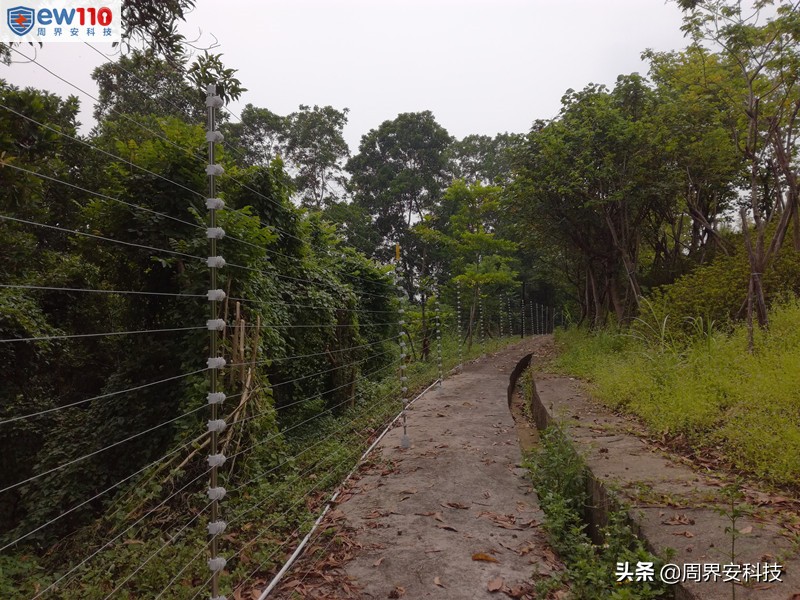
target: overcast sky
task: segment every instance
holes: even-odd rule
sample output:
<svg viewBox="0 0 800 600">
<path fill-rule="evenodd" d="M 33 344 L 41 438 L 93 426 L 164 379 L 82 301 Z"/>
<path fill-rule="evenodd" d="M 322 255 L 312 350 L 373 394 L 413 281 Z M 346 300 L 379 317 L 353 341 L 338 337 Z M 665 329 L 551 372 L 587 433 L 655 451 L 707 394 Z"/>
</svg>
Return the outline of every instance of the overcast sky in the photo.
<svg viewBox="0 0 800 600">
<path fill-rule="evenodd" d="M 295 111 L 299 104 L 318 104 L 351 109 L 345 137 L 354 151 L 364 133 L 402 112 L 431 110 L 450 134 L 460 138 L 472 133 L 525 132 L 536 118 L 552 118 L 558 113 L 561 95 L 569 88 L 579 89 L 591 82 L 613 85 L 617 74 L 648 71 L 639 56 L 644 49 L 671 50 L 687 45 L 680 30 L 681 16 L 676 4 L 662 0 L 225 0 L 199 0 L 183 29 L 188 39 L 200 36 L 199 45 L 211 44 L 215 35 L 227 66 L 239 69 L 239 77 L 248 90 L 235 112 L 246 102 L 284 114 Z M 38 51 L 38 61 L 90 93 L 97 93 L 89 73 L 105 59 L 80 44 L 51 44 Z M 19 86 L 31 85 L 81 97 L 84 110 L 80 119 L 90 125 L 93 101 L 32 64 L 14 64 L 11 68 L 0 67 L 0 76 Z M 108 54 L 111 46 L 97 45 Z"/>
</svg>

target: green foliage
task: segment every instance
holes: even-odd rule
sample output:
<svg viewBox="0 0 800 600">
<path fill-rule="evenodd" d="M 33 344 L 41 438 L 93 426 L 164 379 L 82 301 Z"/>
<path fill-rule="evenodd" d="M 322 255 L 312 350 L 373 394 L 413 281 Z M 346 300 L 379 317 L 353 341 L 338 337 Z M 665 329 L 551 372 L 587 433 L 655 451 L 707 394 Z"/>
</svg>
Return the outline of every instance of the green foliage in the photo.
<svg viewBox="0 0 800 600">
<path fill-rule="evenodd" d="M 556 335 L 563 352 L 555 363 L 565 371 L 590 380 L 596 397 L 612 406 L 626 409 L 641 417 L 654 432 L 661 435 L 682 436 L 698 449 L 713 448 L 722 453 L 732 466 L 741 472 L 777 485 L 794 486 L 800 476 L 800 422 L 798 415 L 800 381 L 796 375 L 800 366 L 798 327 L 800 323 L 800 302 L 775 303 L 769 314 L 774 322 L 770 331 L 756 331 L 754 355 L 745 353 L 747 334 L 746 327 L 740 323 L 727 332 L 699 325 L 696 335 L 687 334 L 666 344 L 654 344 L 639 336 L 601 331 L 591 334 L 577 328 Z"/>
<path fill-rule="evenodd" d="M 655 573 L 659 572 L 660 561 L 646 550 L 644 543 L 632 532 L 625 509 L 618 507 L 611 510 L 608 516 L 608 524 L 600 531 L 604 544 L 593 544 L 586 531 L 583 515 L 589 502 L 586 464 L 576 452 L 564 431 L 557 425 L 550 427 L 542 433 L 539 448 L 526 460 L 545 518 L 544 526 L 550 542 L 565 562 L 572 596 L 584 600 L 666 598 L 666 586 L 658 582 L 633 582 L 618 585 L 615 575 L 617 562 L 636 563 L 640 561 L 655 563 Z"/>
</svg>

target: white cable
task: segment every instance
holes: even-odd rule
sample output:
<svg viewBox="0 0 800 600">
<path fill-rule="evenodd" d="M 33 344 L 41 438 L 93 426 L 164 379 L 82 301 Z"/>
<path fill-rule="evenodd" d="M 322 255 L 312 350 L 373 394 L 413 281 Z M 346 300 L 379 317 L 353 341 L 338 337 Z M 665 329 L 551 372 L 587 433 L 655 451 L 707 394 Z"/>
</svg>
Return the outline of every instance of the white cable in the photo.
<svg viewBox="0 0 800 600">
<path fill-rule="evenodd" d="M 176 376 L 130 388 L 93 397 L 66 405 L 20 416 L 0 421 L 0 425 L 4 425 L 28 418 L 33 418 L 61 410 L 72 408 L 78 406 L 97 400 L 106 399 L 118 395 L 141 390 L 146 388 L 176 380 L 186 378 L 206 371 L 208 369 L 203 369 Z"/>
</svg>

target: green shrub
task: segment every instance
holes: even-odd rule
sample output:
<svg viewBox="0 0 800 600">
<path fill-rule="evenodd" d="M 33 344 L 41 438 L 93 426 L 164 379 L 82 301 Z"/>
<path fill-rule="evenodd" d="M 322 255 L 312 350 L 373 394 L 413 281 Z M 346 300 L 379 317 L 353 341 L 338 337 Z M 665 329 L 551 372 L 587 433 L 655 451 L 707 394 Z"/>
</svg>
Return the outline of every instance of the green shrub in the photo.
<svg viewBox="0 0 800 600">
<path fill-rule="evenodd" d="M 771 326 L 768 330 L 756 329 L 753 355 L 747 353 L 747 332 L 745 324 L 739 323 L 726 332 L 708 327 L 708 321 L 694 329 L 694 333 L 658 343 L 656 338 L 630 333 L 590 332 L 575 329 L 557 334 L 556 341 L 561 353 L 554 363 L 557 369 L 587 379 L 595 396 L 609 406 L 623 408 L 639 416 L 655 434 L 680 435 L 698 448 L 715 448 L 738 470 L 778 485 L 795 486 L 800 479 L 800 301 L 774 301 L 769 313 Z"/>
</svg>

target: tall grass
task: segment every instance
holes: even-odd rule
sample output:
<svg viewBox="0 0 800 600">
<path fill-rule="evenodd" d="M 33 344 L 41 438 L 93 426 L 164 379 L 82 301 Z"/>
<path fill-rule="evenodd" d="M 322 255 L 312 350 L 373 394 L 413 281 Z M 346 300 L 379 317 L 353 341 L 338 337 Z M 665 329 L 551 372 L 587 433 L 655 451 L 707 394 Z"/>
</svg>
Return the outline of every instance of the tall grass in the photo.
<svg viewBox="0 0 800 600">
<path fill-rule="evenodd" d="M 747 333 L 745 325 L 736 325 L 731 332 L 714 331 L 713 323 L 696 319 L 689 326 L 692 333 L 673 338 L 668 333 L 669 329 L 643 320 L 621 333 L 602 331 L 594 333 L 576 329 L 558 333 L 556 339 L 560 352 L 555 364 L 557 369 L 591 381 L 595 397 L 610 406 L 636 414 L 657 434 L 682 435 L 698 449 L 711 448 L 720 451 L 736 469 L 773 484 L 797 488 L 800 481 L 800 301 L 774 305 L 770 310 L 770 330 L 756 332 L 754 354 L 747 353 Z"/>
</svg>

